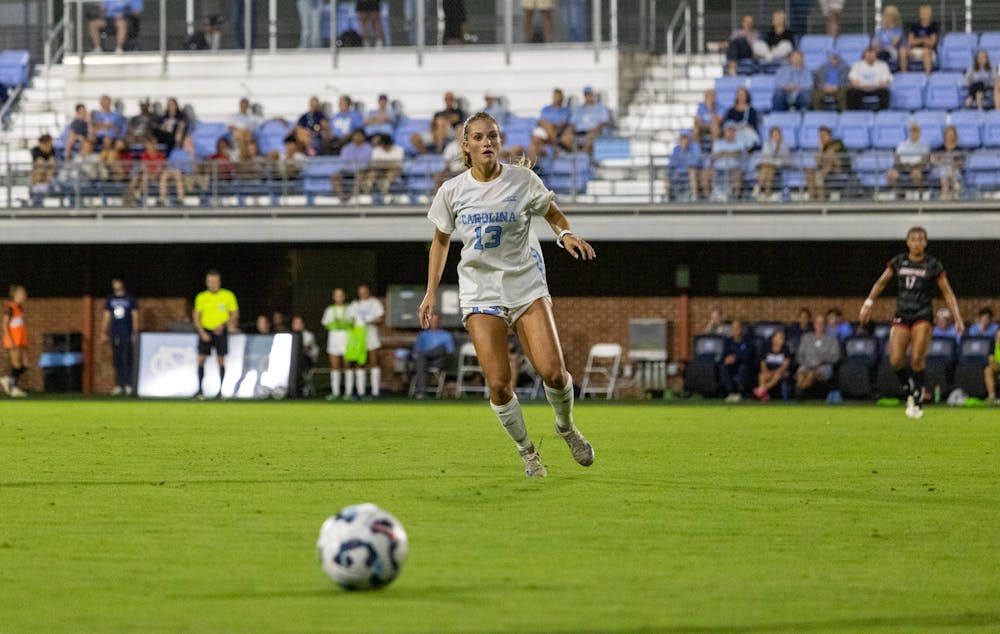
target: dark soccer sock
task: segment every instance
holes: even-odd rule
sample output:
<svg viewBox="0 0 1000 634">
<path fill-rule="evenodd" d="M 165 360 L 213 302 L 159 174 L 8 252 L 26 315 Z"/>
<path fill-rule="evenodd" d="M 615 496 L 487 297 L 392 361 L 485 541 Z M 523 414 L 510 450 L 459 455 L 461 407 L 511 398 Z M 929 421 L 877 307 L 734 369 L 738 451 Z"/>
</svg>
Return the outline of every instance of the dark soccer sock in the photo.
<svg viewBox="0 0 1000 634">
<path fill-rule="evenodd" d="M 224 382 L 225 376 L 225 366 L 220 365 L 219 369 L 220 379 L 220 393 L 221 391 L 221 387 Z"/>
<path fill-rule="evenodd" d="M 10 386 L 15 386 L 20 378 L 25 372 L 25 368 L 21 367 L 11 368 L 10 381 Z"/>
<path fill-rule="evenodd" d="M 914 371 L 912 376 L 913 382 L 911 392 L 919 405 L 922 399 L 925 382 L 926 370 L 920 370 L 918 371 Z"/>
<path fill-rule="evenodd" d="M 904 392 L 908 395 L 912 393 L 913 389 L 910 372 L 908 368 L 904 367 L 903 368 L 897 369 L 894 372 Z"/>
<path fill-rule="evenodd" d="M 202 384 L 204 377 L 205 371 L 203 366 L 198 366 L 198 393 L 202 393 Z"/>
</svg>

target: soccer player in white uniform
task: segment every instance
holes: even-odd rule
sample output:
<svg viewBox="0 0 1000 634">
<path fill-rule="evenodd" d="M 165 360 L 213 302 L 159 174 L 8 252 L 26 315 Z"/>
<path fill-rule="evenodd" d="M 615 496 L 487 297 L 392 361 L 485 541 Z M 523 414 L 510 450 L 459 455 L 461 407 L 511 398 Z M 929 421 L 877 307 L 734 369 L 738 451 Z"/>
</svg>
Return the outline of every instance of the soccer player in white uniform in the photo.
<svg viewBox="0 0 1000 634">
<path fill-rule="evenodd" d="M 468 169 L 445 182 L 434 197 L 428 216 L 436 228 L 429 255 L 428 288 L 419 310 L 422 327 L 427 328 L 436 307 L 436 292 L 444 269 L 452 233 L 462 240 L 461 260 L 458 266 L 462 319 L 470 334 L 489 389 L 490 403 L 500 422 L 519 450 L 528 477 L 543 477 L 548 474 L 527 432 L 519 402 L 511 387 L 511 368 L 508 355 L 508 329 L 515 328 L 524 352 L 544 382 L 546 396 L 555 411 L 557 433 L 566 441 L 576 462 L 586 467 L 593 463 L 593 448 L 573 425 L 573 381 L 566 369 L 552 311 L 539 242 L 530 225 L 533 216 L 543 216 L 557 235 L 557 243 L 575 258 L 589 260 L 595 258 L 593 247 L 570 231 L 568 220 L 555 203 L 555 196 L 529 168 L 498 163 L 501 143 L 498 123 L 486 113 L 475 113 L 466 122 L 462 144 Z"/>
<path fill-rule="evenodd" d="M 344 356 L 346 349 L 348 333 L 351 323 L 347 316 L 346 294 L 342 288 L 335 288 L 332 294 L 333 303 L 326 308 L 322 316 L 321 323 L 328 330 L 327 351 L 331 368 L 330 376 L 331 394 L 328 400 L 333 400 L 341 396 L 341 374 L 344 367 Z M 345 379 L 346 387 L 345 393 L 349 398 L 353 391 L 353 373 L 347 372 Z"/>
<path fill-rule="evenodd" d="M 381 320 L 385 313 L 382 303 L 376 298 L 371 296 L 369 285 L 360 285 L 357 290 L 359 297 L 348 306 L 347 317 L 355 326 L 366 325 L 366 334 L 367 360 L 365 365 L 369 368 L 371 383 L 371 395 L 377 398 L 380 394 L 381 368 L 379 364 L 379 352 L 381 345 L 377 324 Z M 356 367 L 355 372 L 355 379 L 359 396 L 364 397 L 366 389 L 365 367 Z M 346 395 L 350 395 L 349 388 Z"/>
</svg>

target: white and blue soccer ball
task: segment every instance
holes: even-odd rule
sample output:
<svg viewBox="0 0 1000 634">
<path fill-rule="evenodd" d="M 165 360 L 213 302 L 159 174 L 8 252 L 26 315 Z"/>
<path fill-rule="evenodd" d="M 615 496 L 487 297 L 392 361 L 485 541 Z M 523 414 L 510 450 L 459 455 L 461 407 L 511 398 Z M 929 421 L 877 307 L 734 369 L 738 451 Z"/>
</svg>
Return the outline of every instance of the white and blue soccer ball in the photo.
<svg viewBox="0 0 1000 634">
<path fill-rule="evenodd" d="M 321 527 L 317 544 L 318 555 L 323 571 L 342 588 L 349 590 L 366 590 L 384 587 L 398 576 L 408 554 L 408 538 L 402 525 L 393 515 L 371 503 L 348 506 L 326 520 Z"/>
</svg>

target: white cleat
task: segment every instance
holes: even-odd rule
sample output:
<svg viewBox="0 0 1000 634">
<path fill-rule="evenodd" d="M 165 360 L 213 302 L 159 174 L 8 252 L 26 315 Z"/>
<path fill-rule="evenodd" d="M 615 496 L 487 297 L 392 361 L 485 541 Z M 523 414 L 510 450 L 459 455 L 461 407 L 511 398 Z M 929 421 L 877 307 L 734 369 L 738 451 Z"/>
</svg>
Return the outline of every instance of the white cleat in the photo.
<svg viewBox="0 0 1000 634">
<path fill-rule="evenodd" d="M 22 398 L 27 397 L 27 394 L 28 393 L 16 386 L 12 386 L 10 389 L 10 396 L 16 398 Z"/>
<path fill-rule="evenodd" d="M 907 417 L 913 419 L 920 419 L 923 415 L 923 411 L 920 405 L 917 403 L 915 398 L 912 395 L 907 397 L 906 408 L 905 412 Z"/>
<path fill-rule="evenodd" d="M 530 478 L 535 477 L 547 477 L 547 471 L 545 467 L 542 463 L 540 457 L 532 443 L 529 447 L 519 452 L 524 462 L 525 468 L 525 475 Z"/>
<path fill-rule="evenodd" d="M 0 377 L 0 388 L 6 395 L 11 395 L 10 378 L 5 376 L 6 377 Z"/>
<path fill-rule="evenodd" d="M 564 432 L 557 425 L 556 430 L 557 434 L 563 438 L 567 444 L 575 461 L 579 464 L 586 467 L 592 465 L 594 460 L 594 451 L 592 446 L 578 430 L 574 426 Z"/>
</svg>

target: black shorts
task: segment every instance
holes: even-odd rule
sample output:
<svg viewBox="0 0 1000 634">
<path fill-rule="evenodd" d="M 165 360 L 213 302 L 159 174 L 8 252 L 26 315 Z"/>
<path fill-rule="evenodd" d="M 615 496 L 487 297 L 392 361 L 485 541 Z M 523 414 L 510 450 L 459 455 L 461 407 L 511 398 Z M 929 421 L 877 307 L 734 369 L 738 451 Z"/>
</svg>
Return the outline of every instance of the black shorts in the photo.
<svg viewBox="0 0 1000 634">
<path fill-rule="evenodd" d="M 361 12 L 380 12 L 380 0 L 357 0 L 356 5 L 356 11 Z"/>
<path fill-rule="evenodd" d="M 209 332 L 210 340 L 206 342 L 199 337 L 198 346 L 198 355 L 210 356 L 213 347 L 219 357 L 225 356 L 228 352 L 228 332 L 225 331 L 221 334 L 216 334 Z"/>
<path fill-rule="evenodd" d="M 896 315 L 892 321 L 892 327 L 904 327 L 908 329 L 921 322 L 925 322 L 929 324 L 933 323 L 931 315 L 922 315 L 915 317 L 908 317 Z"/>
</svg>

